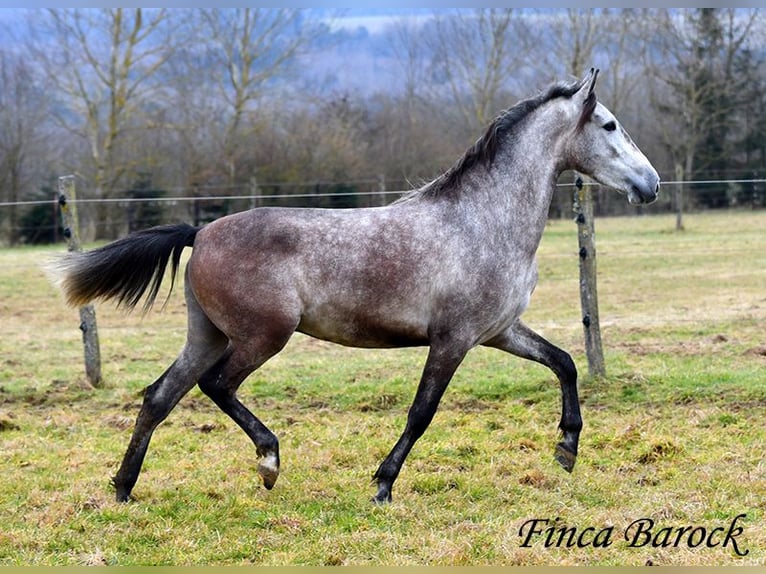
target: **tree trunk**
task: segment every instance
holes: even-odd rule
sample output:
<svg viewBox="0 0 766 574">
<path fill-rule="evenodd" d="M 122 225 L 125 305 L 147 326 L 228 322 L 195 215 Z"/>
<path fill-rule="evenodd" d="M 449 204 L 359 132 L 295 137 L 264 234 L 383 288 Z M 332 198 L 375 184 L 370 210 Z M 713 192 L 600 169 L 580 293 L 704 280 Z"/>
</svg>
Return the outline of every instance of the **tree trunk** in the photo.
<svg viewBox="0 0 766 574">
<path fill-rule="evenodd" d="M 676 223 L 675 227 L 676 231 L 684 231 L 683 220 L 683 211 L 684 185 L 684 170 L 682 165 L 678 161 L 675 165 L 675 175 L 677 183 L 674 193 L 674 198 L 676 217 Z"/>
</svg>

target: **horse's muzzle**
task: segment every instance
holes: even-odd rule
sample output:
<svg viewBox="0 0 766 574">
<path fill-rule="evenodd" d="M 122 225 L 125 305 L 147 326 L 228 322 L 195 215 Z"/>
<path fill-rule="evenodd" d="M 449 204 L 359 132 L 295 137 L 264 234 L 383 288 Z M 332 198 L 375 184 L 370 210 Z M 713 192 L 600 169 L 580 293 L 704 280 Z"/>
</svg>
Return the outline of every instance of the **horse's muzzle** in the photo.
<svg viewBox="0 0 766 574">
<path fill-rule="evenodd" d="M 628 195 L 629 204 L 630 203 L 634 205 L 650 204 L 657 200 L 659 192 L 659 179 L 657 179 L 650 184 L 632 185 Z"/>
</svg>

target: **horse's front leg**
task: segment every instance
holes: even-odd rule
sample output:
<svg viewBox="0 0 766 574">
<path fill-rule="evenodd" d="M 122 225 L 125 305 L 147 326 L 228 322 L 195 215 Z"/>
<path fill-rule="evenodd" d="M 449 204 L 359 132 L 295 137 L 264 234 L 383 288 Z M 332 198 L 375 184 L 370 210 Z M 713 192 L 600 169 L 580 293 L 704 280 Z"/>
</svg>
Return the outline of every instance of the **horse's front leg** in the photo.
<svg viewBox="0 0 766 574">
<path fill-rule="evenodd" d="M 405 460 L 414 444 L 425 431 L 435 414 L 440 400 L 452 377 L 468 350 L 465 345 L 454 343 L 440 342 L 432 344 L 414 400 L 409 410 L 405 429 L 396 444 L 375 473 L 372 479 L 377 482 L 378 490 L 372 501 L 376 503 L 386 503 L 392 501 L 391 490 Z"/>
<path fill-rule="evenodd" d="M 563 439 L 556 445 L 555 458 L 567 472 L 572 472 L 576 461 L 579 438 L 582 425 L 577 387 L 577 372 L 574 362 L 569 354 L 546 340 L 518 320 L 502 334 L 486 342 L 485 346 L 497 348 L 523 358 L 529 359 L 542 364 L 551 369 L 559 379 L 562 393 L 562 414 L 559 426 L 563 434 Z"/>
</svg>

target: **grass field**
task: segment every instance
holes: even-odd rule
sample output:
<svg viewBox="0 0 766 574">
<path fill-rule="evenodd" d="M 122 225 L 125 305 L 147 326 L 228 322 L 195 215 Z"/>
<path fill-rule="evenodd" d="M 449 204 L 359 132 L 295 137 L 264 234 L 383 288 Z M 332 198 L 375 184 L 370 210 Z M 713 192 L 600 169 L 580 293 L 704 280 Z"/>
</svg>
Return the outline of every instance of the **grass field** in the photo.
<svg viewBox="0 0 766 574">
<path fill-rule="evenodd" d="M 66 307 L 38 267 L 55 249 L 27 248 L 0 252 L 0 565 L 270 564 L 599 565 L 766 565 L 766 212 L 687 215 L 685 232 L 676 233 L 669 215 L 599 220 L 597 224 L 599 292 L 608 377 L 588 381 L 580 324 L 575 224 L 565 221 L 550 224 L 539 253 L 540 281 L 525 318 L 528 324 L 573 355 L 581 373 L 580 390 L 585 424 L 576 471 L 569 476 L 552 459 L 561 407 L 556 379 L 543 367 L 488 349 L 473 350 L 454 379 L 429 430 L 413 450 L 394 489 L 394 503 L 381 508 L 371 504 L 371 475 L 401 432 L 426 349 L 382 351 L 347 349 L 299 336 L 242 386 L 240 397 L 281 439 L 282 473 L 274 490 L 266 491 L 257 479 L 255 451 L 244 434 L 195 388 L 156 432 L 131 504 L 116 504 L 109 482 L 123 455 L 144 388 L 166 368 L 183 345 L 185 318 L 182 294 L 177 290 L 164 310 L 127 316 L 107 304 L 97 307 L 106 387 L 94 391 L 84 381 L 78 313 Z M 571 548 L 559 534 L 565 528 L 577 528 Z M 542 532 L 523 544 L 533 518 Z M 639 534 L 641 518 L 653 520 L 651 534 Z"/>
</svg>

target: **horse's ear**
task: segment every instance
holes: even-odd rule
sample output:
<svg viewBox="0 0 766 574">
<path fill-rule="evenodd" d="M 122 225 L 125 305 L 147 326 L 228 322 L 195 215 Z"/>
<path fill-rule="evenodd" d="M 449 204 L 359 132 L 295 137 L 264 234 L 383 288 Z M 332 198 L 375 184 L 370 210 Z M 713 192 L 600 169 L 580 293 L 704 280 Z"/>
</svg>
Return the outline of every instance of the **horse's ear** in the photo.
<svg viewBox="0 0 766 574">
<path fill-rule="evenodd" d="M 587 95 L 593 93 L 598 76 L 600 70 L 592 67 L 589 72 L 584 81 L 588 86 Z"/>
<path fill-rule="evenodd" d="M 598 76 L 599 70 L 595 68 L 591 68 L 589 72 L 581 82 L 581 87 L 576 96 L 582 101 L 582 107 L 578 121 L 577 128 L 580 131 L 590 119 L 596 107 L 596 96 L 594 90 L 596 81 Z"/>
<path fill-rule="evenodd" d="M 583 101 L 594 92 L 595 85 L 599 72 L 599 70 L 595 68 L 591 68 L 589 70 L 579 83 L 579 88 L 577 92 L 578 98 Z"/>
</svg>

